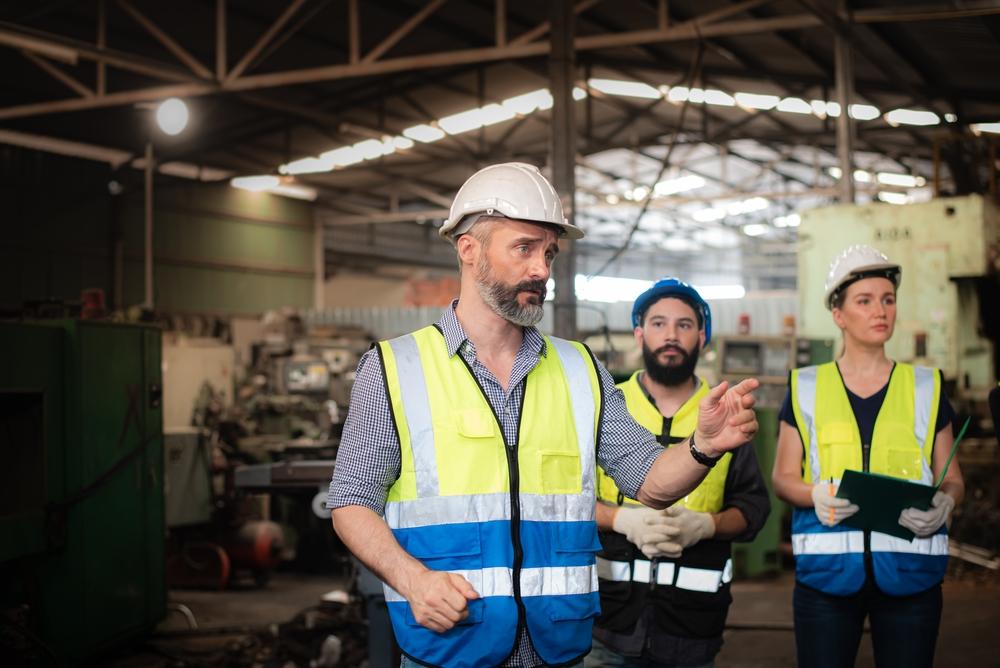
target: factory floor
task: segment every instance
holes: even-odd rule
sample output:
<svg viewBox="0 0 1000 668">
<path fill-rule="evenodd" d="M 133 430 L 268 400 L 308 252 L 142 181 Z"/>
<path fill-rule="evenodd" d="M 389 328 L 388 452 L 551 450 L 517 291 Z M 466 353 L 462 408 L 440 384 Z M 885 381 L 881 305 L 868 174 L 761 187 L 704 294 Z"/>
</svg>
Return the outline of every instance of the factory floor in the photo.
<svg viewBox="0 0 1000 668">
<path fill-rule="evenodd" d="M 751 668 L 795 665 L 791 603 L 793 576 L 787 573 L 777 578 L 735 583 L 733 589 L 735 600 L 728 620 L 733 627 L 725 632 L 725 645 L 716 662 L 718 667 Z M 265 587 L 222 592 L 206 591 L 171 591 L 170 602 L 185 604 L 194 615 L 200 628 L 235 627 L 261 627 L 290 620 L 307 607 L 315 606 L 324 593 L 343 588 L 345 580 L 338 578 L 277 573 Z M 944 588 L 945 607 L 934 665 L 940 668 L 975 666 L 1000 666 L 1000 575 L 980 573 L 946 581 Z M 121 656 L 111 664 L 115 668 L 134 668 L 139 666 L 224 665 L 218 659 L 240 653 L 241 629 L 234 628 L 232 634 L 194 637 L 170 635 L 189 627 L 182 613 L 172 610 L 158 629 L 159 636 L 127 656 Z M 859 653 L 858 666 L 873 666 L 870 640 L 866 633 Z M 182 657 L 190 661 L 177 662 Z"/>
</svg>

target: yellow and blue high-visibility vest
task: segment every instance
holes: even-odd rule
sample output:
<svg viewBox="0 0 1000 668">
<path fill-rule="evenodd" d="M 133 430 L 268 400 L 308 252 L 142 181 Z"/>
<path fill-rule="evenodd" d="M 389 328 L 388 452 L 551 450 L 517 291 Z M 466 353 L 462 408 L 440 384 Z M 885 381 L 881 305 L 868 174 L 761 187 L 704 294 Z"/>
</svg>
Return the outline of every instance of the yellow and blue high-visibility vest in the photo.
<svg viewBox="0 0 1000 668">
<path fill-rule="evenodd" d="M 908 541 L 876 531 L 866 532 L 843 525 L 828 527 L 820 523 L 813 508 L 794 508 L 791 537 L 796 561 L 796 577 L 801 583 L 832 595 L 849 595 L 861 590 L 866 578 L 864 555 L 869 551 L 875 583 L 886 594 L 902 596 L 926 590 L 943 580 L 948 558 L 948 539 L 945 525 L 933 536 Z M 940 394 L 940 376 L 936 369 L 896 363 L 891 374 L 886 396 L 877 417 L 870 447 L 868 471 L 933 486 L 932 456 Z M 864 471 L 863 450 L 859 428 L 836 362 L 791 371 L 791 403 L 804 448 L 802 480 L 810 484 L 832 482 L 837 486 L 845 469 Z"/>
<path fill-rule="evenodd" d="M 595 524 L 595 455 L 602 400 L 599 376 L 593 358 L 582 344 L 546 336 L 546 351 L 526 378 L 517 443 L 506 443 L 501 425 L 473 374 L 460 354 L 449 356 L 442 333 L 433 325 L 408 335 L 377 344 L 401 449 L 401 472 L 389 493 L 384 516 L 400 546 L 431 569 L 456 573 L 466 578 L 481 597 L 468 602 L 469 617 L 447 632 L 440 634 L 418 625 L 405 598 L 385 585 L 386 600 L 398 643 L 405 654 L 424 664 L 459 668 L 500 665 L 514 650 L 520 624 L 525 624 L 537 653 L 549 665 L 577 661 L 590 650 L 593 620 L 600 611 L 595 556 L 600 547 Z"/>
<path fill-rule="evenodd" d="M 602 552 L 597 556 L 602 610 L 597 626 L 616 632 L 626 632 L 632 629 L 647 605 L 655 607 L 658 626 L 670 634 L 682 637 L 713 637 L 722 634 L 731 597 L 729 589 L 733 571 L 730 541 L 714 539 L 700 542 L 684 550 L 680 557 L 651 560 L 623 536 L 613 532 L 601 532 Z M 669 434 L 663 435 L 664 417 L 646 395 L 640 384 L 638 370 L 626 381 L 618 385 L 624 395 L 629 414 L 664 444 L 689 437 L 696 430 L 699 401 L 710 391 L 707 383 L 699 380 L 698 390 L 677 410 L 671 421 Z M 674 505 L 698 512 L 718 513 L 724 508 L 725 487 L 732 458 L 732 453 L 725 453 L 696 488 Z M 638 504 L 639 502 L 621 494 L 612 479 L 598 466 L 598 499 L 613 505 Z"/>
</svg>

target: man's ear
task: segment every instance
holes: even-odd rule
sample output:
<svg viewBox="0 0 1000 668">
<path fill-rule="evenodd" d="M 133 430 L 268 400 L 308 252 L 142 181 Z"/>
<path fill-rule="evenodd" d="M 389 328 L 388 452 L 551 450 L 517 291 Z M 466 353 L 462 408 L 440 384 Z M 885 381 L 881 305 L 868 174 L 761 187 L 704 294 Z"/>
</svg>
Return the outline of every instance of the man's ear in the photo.
<svg viewBox="0 0 1000 668">
<path fill-rule="evenodd" d="M 475 266 L 481 246 L 480 241 L 470 234 L 463 234 L 457 239 L 455 244 L 460 264 L 463 265 L 469 264 Z"/>
</svg>

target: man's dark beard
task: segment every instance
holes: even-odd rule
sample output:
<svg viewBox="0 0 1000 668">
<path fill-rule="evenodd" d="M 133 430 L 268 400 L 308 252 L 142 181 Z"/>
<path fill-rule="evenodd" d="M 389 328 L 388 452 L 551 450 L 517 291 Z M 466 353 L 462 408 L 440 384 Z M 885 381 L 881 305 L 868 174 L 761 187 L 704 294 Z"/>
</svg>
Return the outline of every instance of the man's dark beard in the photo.
<svg viewBox="0 0 1000 668">
<path fill-rule="evenodd" d="M 485 258 L 477 267 L 476 276 L 476 284 L 485 303 L 496 313 L 503 318 L 515 324 L 523 326 L 534 326 L 540 321 L 544 313 L 543 306 L 547 290 L 545 281 L 539 280 L 523 281 L 514 285 L 507 284 L 495 278 Z M 538 292 L 539 304 L 529 303 L 523 306 L 518 301 L 518 294 L 525 291 Z"/>
<path fill-rule="evenodd" d="M 692 378 L 699 358 L 700 346 L 696 345 L 692 351 L 686 351 L 681 346 L 668 344 L 653 351 L 644 342 L 642 346 L 643 358 L 646 371 L 652 380 L 664 386 L 673 387 L 683 384 Z M 657 357 L 668 350 L 674 350 L 683 357 L 678 364 L 661 364 Z"/>
</svg>

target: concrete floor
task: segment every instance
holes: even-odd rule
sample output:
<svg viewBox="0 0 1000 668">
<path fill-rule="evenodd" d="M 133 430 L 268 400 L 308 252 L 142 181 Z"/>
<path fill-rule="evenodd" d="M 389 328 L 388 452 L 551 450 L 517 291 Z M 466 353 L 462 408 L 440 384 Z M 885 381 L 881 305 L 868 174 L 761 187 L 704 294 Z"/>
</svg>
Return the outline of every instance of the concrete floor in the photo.
<svg viewBox="0 0 1000 668">
<path fill-rule="evenodd" d="M 776 630 L 758 630 L 728 629 L 725 635 L 726 644 L 717 659 L 718 667 L 751 668 L 795 665 L 794 638 L 791 630 L 781 630 L 782 625 L 790 628 L 792 620 L 791 601 L 793 576 L 787 573 L 777 579 L 734 583 L 734 602 L 729 619 L 733 625 L 773 625 Z M 959 667 L 1000 666 L 1000 575 L 978 575 L 960 580 L 947 580 L 944 590 L 945 606 L 935 663 L 940 668 Z M 258 625 L 287 621 L 304 608 L 315 604 L 323 593 L 343 587 L 343 579 L 328 577 L 276 574 L 265 588 L 221 592 L 191 591 L 171 591 L 170 602 L 187 604 L 202 627 Z M 116 668 L 130 668 L 134 666 L 157 665 L 148 654 L 122 658 L 113 664 Z M 185 629 L 187 625 L 181 614 L 172 611 L 159 630 Z M 858 666 L 873 666 L 870 640 L 866 633 L 859 653 Z M 233 642 L 233 636 L 197 640 L 197 646 L 203 650 L 215 643 Z M 174 639 L 168 642 L 186 642 L 190 648 L 192 640 L 181 641 Z"/>
</svg>

